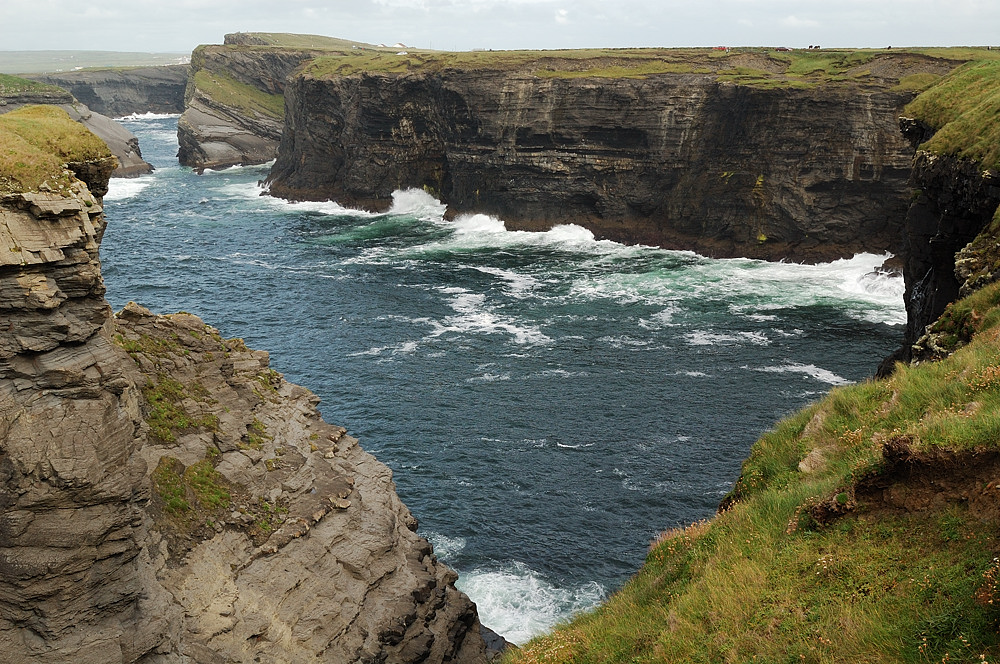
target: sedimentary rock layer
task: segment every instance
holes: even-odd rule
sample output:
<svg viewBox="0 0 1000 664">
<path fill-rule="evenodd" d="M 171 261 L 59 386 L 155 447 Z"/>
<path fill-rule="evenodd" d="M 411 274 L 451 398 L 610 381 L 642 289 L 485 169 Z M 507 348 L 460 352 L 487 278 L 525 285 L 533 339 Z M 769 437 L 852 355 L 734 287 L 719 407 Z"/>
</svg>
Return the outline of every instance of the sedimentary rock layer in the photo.
<svg viewBox="0 0 1000 664">
<path fill-rule="evenodd" d="M 894 363 L 934 355 L 918 348 L 914 357 L 914 344 L 926 333 L 928 325 L 935 322 L 951 302 L 996 278 L 996 234 L 987 234 L 985 251 L 974 251 L 963 258 L 962 250 L 988 227 L 1000 203 L 1000 176 L 971 160 L 919 150 L 913 162 L 910 183 L 916 193 L 906 213 L 904 224 L 904 300 L 907 311 L 907 324 L 901 348 L 881 364 L 879 374 L 891 373 Z M 917 120 L 900 118 L 902 132 L 916 145 L 926 141 L 933 132 Z M 967 285 L 965 293 L 959 291 L 973 272 L 982 272 L 977 283 Z M 983 257 L 988 258 L 989 265 L 981 265 Z"/>
<path fill-rule="evenodd" d="M 51 92 L 20 94 L 8 96 L 0 95 L 0 113 L 6 113 L 28 105 L 39 104 L 47 104 L 56 105 L 64 109 L 72 119 L 82 124 L 105 142 L 119 162 L 112 174 L 113 177 L 134 177 L 151 172 L 153 167 L 143 159 L 137 138 L 120 124 L 106 116 L 95 112 L 77 100 L 68 92 L 60 90 Z"/>
<path fill-rule="evenodd" d="M 189 65 L 167 65 L 166 66 L 119 68 L 30 75 L 26 78 L 57 86 L 66 90 L 96 113 L 112 117 L 119 117 L 135 113 L 181 113 L 184 109 L 184 93 L 187 82 Z"/>
<path fill-rule="evenodd" d="M 194 51 L 185 98 L 185 110 L 178 124 L 179 154 L 180 164 L 200 169 L 264 163 L 275 158 L 283 127 L 283 92 L 286 78 L 300 63 L 315 55 L 305 51 L 252 47 L 201 46 Z"/>
<path fill-rule="evenodd" d="M 416 534 L 416 521 L 396 495 L 390 470 L 363 451 L 343 429 L 324 423 L 315 407 L 319 399 L 270 370 L 268 355 L 220 334 L 192 315 L 157 316 L 134 304 L 113 318 L 105 297 L 97 250 L 106 224 L 100 196 L 106 193 L 112 158 L 68 165 L 78 177 L 66 191 L 17 193 L 0 198 L 0 543 L 0 661 L 78 664 L 268 662 L 484 663 L 497 654 L 486 649 L 474 603 L 454 587 L 455 573 L 437 561 L 428 542 Z"/>
<path fill-rule="evenodd" d="M 604 238 L 700 251 L 715 256 L 739 256 L 814 261 L 846 256 L 861 251 L 899 251 L 902 219 L 909 201 L 907 182 L 913 149 L 898 132 L 897 115 L 913 93 L 895 91 L 888 85 L 822 85 L 808 89 L 748 87 L 718 82 L 714 76 L 693 74 L 655 75 L 640 79 L 547 78 L 484 70 L 445 70 L 440 73 L 386 74 L 363 73 L 346 76 L 295 75 L 286 89 L 286 124 L 278 158 L 269 178 L 271 194 L 291 199 L 334 199 L 348 205 L 384 210 L 394 189 L 423 186 L 448 204 L 450 214 L 487 213 L 501 217 L 511 228 L 542 229 L 561 223 L 580 223 Z"/>
<path fill-rule="evenodd" d="M 110 342 L 110 310 L 104 299 L 97 248 L 105 225 L 101 202 L 79 181 L 69 197 L 47 192 L 10 195 L 0 201 L 0 308 L 4 313 L 0 336 L 0 653 L 9 662 L 132 662 L 162 640 L 166 627 L 159 612 L 147 610 L 163 593 L 142 574 L 141 561 L 148 538 L 141 510 L 148 496 L 144 481 L 144 465 L 137 452 L 143 441 L 139 391 L 130 375 L 128 356 Z M 98 190 L 106 185 L 113 163 L 108 161 L 77 166 Z"/>
</svg>

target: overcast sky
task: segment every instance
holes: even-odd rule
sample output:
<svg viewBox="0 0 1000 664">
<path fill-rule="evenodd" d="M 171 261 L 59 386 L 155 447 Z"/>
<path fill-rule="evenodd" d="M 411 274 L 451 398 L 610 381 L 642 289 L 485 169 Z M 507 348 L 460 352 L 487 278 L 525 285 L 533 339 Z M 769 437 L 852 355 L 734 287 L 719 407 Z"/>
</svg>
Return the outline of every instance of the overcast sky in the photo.
<svg viewBox="0 0 1000 664">
<path fill-rule="evenodd" d="M 404 43 L 414 47 L 448 49 L 747 45 L 852 47 L 982 45 L 1000 42 L 1000 0 L 401 0 L 98 0 L 0 0 L 0 50 L 111 50 L 161 52 L 187 52 L 200 43 L 221 43 L 225 33 L 239 31 L 297 32 L 327 35 L 373 43 Z"/>
</svg>

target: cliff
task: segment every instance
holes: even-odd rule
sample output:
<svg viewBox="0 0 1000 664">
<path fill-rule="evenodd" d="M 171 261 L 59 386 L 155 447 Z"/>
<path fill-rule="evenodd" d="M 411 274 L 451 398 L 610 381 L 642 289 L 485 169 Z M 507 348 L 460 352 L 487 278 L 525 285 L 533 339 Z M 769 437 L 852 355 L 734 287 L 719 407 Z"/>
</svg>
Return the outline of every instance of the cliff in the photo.
<svg viewBox="0 0 1000 664">
<path fill-rule="evenodd" d="M 1000 278 L 1000 255 L 995 248 L 999 230 L 994 220 L 1000 201 L 1000 129 L 988 111 L 997 105 L 996 81 L 1000 78 L 1000 65 L 995 62 L 968 63 L 921 95 L 904 110 L 913 117 L 900 118 L 901 129 L 917 150 L 909 182 L 916 191 L 905 218 L 904 279 L 908 320 L 902 347 L 881 365 L 880 374 L 888 374 L 897 360 L 907 362 L 942 357 L 969 339 L 953 334 L 947 321 L 938 321 L 950 303 Z"/>
<path fill-rule="evenodd" d="M 121 125 L 110 118 L 92 111 L 66 91 L 57 87 L 10 76 L 0 75 L 0 115 L 26 106 L 40 104 L 58 105 L 74 119 L 105 141 L 118 162 L 112 177 L 135 177 L 152 171 L 152 166 L 143 160 L 137 138 Z"/>
<path fill-rule="evenodd" d="M 642 661 L 993 661 L 1000 650 L 1000 567 L 998 545 L 1000 451 L 997 426 L 1000 398 L 997 346 L 1000 336 L 1000 146 L 995 116 L 1000 98 L 1000 63 L 982 62 L 962 66 L 909 104 L 900 127 L 918 148 L 910 182 L 917 189 L 905 219 L 906 247 L 907 343 L 883 378 L 833 390 L 826 398 L 777 424 L 756 443 L 716 518 L 663 533 L 652 545 L 643 568 L 607 605 L 531 643 L 509 662 Z"/>
<path fill-rule="evenodd" d="M 301 63 L 315 54 L 294 49 L 233 45 L 229 46 L 200 46 L 193 52 L 190 73 L 185 94 L 185 110 L 178 124 L 179 154 L 180 164 L 200 169 L 263 163 L 274 159 L 281 136 L 284 119 L 283 91 L 286 77 Z"/>
<path fill-rule="evenodd" d="M 119 117 L 136 113 L 182 113 L 184 109 L 184 94 L 188 77 L 189 65 L 165 65 L 160 66 L 95 69 L 67 72 L 25 75 L 26 78 L 65 89 L 94 112 L 111 117 Z"/>
<path fill-rule="evenodd" d="M 422 186 L 448 204 L 449 214 L 485 213 L 501 217 L 510 228 L 538 230 L 562 223 L 579 223 L 604 238 L 699 251 L 708 255 L 820 261 L 866 252 L 900 251 L 901 222 L 909 201 L 908 175 L 914 149 L 899 133 L 896 118 L 915 94 L 899 81 L 946 72 L 956 63 L 916 54 L 831 54 L 821 70 L 762 51 L 710 58 L 699 54 L 658 53 L 630 60 L 621 55 L 499 54 L 496 60 L 456 61 L 432 53 L 369 57 L 347 54 L 314 59 L 294 75 L 286 88 L 285 128 L 277 160 L 268 179 L 271 194 L 295 200 L 335 199 L 345 205 L 384 210 L 394 189 Z"/>
<path fill-rule="evenodd" d="M 269 365 L 267 353 L 249 350 L 239 339 L 226 339 L 192 315 L 157 316 L 132 303 L 114 318 L 105 300 L 98 251 L 106 221 L 101 203 L 113 163 L 106 146 L 57 108 L 35 107 L 0 116 L 0 302 L 7 323 L 0 330 L 0 648 L 4 661 L 107 663 L 112 662 L 485 662 L 489 659 L 474 605 L 453 586 L 456 574 L 439 563 L 395 493 L 389 470 L 363 451 L 345 430 L 322 422 L 312 393 L 286 382 Z"/>
</svg>

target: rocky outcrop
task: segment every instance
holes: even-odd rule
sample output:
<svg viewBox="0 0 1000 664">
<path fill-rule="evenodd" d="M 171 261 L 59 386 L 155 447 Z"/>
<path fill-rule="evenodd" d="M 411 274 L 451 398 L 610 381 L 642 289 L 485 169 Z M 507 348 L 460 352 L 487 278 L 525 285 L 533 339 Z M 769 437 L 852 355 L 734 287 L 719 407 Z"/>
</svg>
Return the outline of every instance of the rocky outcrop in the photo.
<svg viewBox="0 0 1000 664">
<path fill-rule="evenodd" d="M 153 168 L 149 163 L 143 160 L 138 140 L 133 134 L 120 124 L 108 117 L 92 111 L 85 105 L 77 101 L 70 93 L 63 90 L 50 90 L 40 92 L 22 93 L 14 95 L 0 95 L 0 113 L 6 113 L 28 105 L 41 104 L 55 105 L 65 110 L 75 121 L 79 122 L 104 141 L 118 160 L 118 164 L 113 173 L 112 177 L 133 177 L 152 172 Z"/>
<path fill-rule="evenodd" d="M 148 496 L 144 481 L 145 467 L 137 453 L 142 443 L 141 395 L 128 371 L 129 358 L 110 341 L 110 309 L 104 299 L 97 248 L 105 225 L 101 202 L 79 181 L 68 196 L 51 193 L 9 194 L 0 201 L 0 306 L 4 313 L 0 337 L 0 651 L 9 662 L 133 662 L 163 639 L 167 626 L 162 615 L 151 609 L 164 595 L 143 572 L 142 560 L 148 536 L 141 511 Z M 110 160 L 75 167 L 99 189 L 105 187 L 113 164 Z"/>
<path fill-rule="evenodd" d="M 547 78 L 501 71 L 446 69 L 439 73 L 326 75 L 296 74 L 286 90 L 286 124 L 279 155 L 268 180 L 271 194 L 291 199 L 329 199 L 371 209 L 386 209 L 393 189 L 423 186 L 448 204 L 449 214 L 486 213 L 501 217 L 510 228 L 538 230 L 562 223 L 584 224 L 602 238 L 696 250 L 711 255 L 813 261 L 833 259 L 862 251 L 899 251 L 901 221 L 909 202 L 908 175 L 913 150 L 899 134 L 895 119 L 912 94 L 885 85 L 828 84 L 810 88 L 743 86 L 718 81 L 713 75 L 661 74 L 639 79 Z"/>
<path fill-rule="evenodd" d="M 189 65 L 166 65 L 161 66 L 103 69 L 31 75 L 25 75 L 29 79 L 64 88 L 94 112 L 111 117 L 119 117 L 136 113 L 182 113 L 184 109 L 184 94 L 188 76 Z"/>
<path fill-rule="evenodd" d="M 343 429 L 324 423 L 315 407 L 319 399 L 270 370 L 267 353 L 251 350 L 190 315 L 157 316 L 134 304 L 113 318 L 105 298 L 97 249 L 106 223 L 101 202 L 113 164 L 111 158 L 68 166 L 79 177 L 65 195 L 47 192 L 10 194 L 0 204 L 0 402 L 0 660 L 14 662 L 144 663 L 295 662 L 486 662 L 496 653 L 486 648 L 474 604 L 454 587 L 455 573 L 439 563 L 394 489 L 390 470 L 365 453 Z"/>
<path fill-rule="evenodd" d="M 284 124 L 283 92 L 287 76 L 300 64 L 316 54 L 308 51 L 234 45 L 230 46 L 200 46 L 194 51 L 185 97 L 185 110 L 178 123 L 179 163 L 201 170 L 262 163 L 275 159 Z"/>
<path fill-rule="evenodd" d="M 883 362 L 879 369 L 880 376 L 890 374 L 895 362 L 927 359 L 941 355 L 935 348 L 914 347 L 950 303 L 993 280 L 996 255 L 995 236 L 986 248 L 991 257 L 984 266 L 984 252 L 970 252 L 964 256 L 960 253 L 989 226 L 1000 203 L 1000 176 L 972 160 L 920 150 L 913 161 L 910 184 L 916 191 L 904 219 L 904 300 L 907 312 L 907 324 L 901 348 Z M 916 146 L 926 141 L 934 133 L 927 126 L 912 118 L 900 118 L 901 130 Z"/>
<path fill-rule="evenodd" d="M 268 353 L 248 350 L 241 340 L 223 340 L 216 331 L 192 315 L 156 316 L 134 304 L 117 315 L 118 343 L 129 352 L 143 374 L 151 413 L 151 441 L 139 451 L 152 471 L 152 568 L 180 610 L 173 635 L 179 651 L 212 653 L 196 661 L 381 662 L 486 662 L 485 649 L 474 604 L 453 586 L 458 575 L 436 561 L 429 544 L 415 533 L 417 523 L 395 493 L 389 469 L 362 450 L 343 429 L 324 423 L 316 409 L 319 399 L 306 389 L 288 383 L 268 366 Z M 169 403 L 178 411 L 170 419 L 157 415 Z"/>
</svg>

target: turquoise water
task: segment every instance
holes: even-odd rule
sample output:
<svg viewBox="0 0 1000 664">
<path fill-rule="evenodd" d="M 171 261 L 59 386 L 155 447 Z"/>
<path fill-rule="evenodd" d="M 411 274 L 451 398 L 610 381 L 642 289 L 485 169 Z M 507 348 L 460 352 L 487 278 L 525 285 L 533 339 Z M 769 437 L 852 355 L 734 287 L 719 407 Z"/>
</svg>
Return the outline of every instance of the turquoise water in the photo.
<svg viewBox="0 0 1000 664">
<path fill-rule="evenodd" d="M 259 194 L 268 167 L 243 167 L 200 176 L 176 165 L 176 117 L 144 117 L 126 121 L 157 170 L 151 177 L 114 181 L 106 202 L 109 225 L 101 251 L 109 299 L 116 310 L 133 299 L 158 312 L 187 311 L 271 354 L 273 367 L 320 395 L 325 419 L 347 427 L 366 448 L 394 470 L 398 491 L 441 557 L 461 573 L 459 585 L 479 604 L 483 622 L 518 643 L 573 612 L 593 605 L 636 572 L 655 533 L 711 515 L 731 485 L 753 441 L 778 419 L 839 385 L 866 378 L 898 342 L 904 321 L 901 279 L 872 273 L 885 257 L 867 256 L 816 266 L 705 258 L 689 253 L 600 242 L 579 226 L 563 226 L 544 233 L 511 232 L 497 219 L 477 215 L 444 222 L 442 205 L 421 191 L 397 192 L 391 211 L 377 215 L 343 209 L 334 203 L 292 204 Z"/>
</svg>

